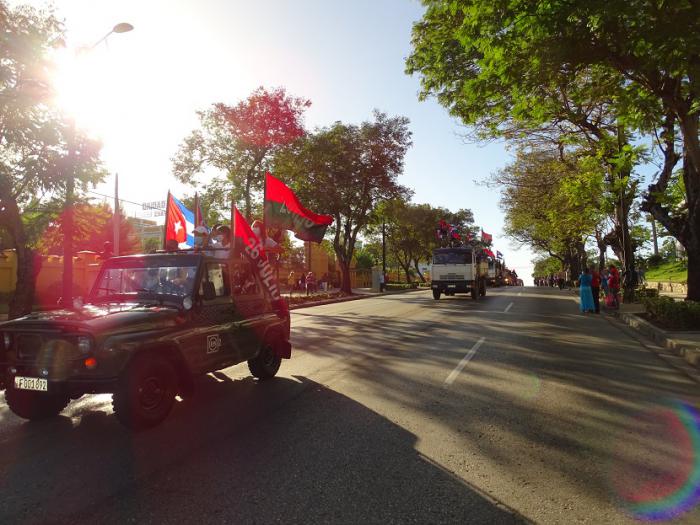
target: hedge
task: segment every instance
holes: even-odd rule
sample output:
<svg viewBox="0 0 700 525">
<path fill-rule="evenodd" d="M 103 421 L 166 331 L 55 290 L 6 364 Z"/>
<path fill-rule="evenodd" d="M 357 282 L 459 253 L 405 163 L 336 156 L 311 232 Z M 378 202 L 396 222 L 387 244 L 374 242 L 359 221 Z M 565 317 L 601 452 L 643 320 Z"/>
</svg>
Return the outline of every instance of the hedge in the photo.
<svg viewBox="0 0 700 525">
<path fill-rule="evenodd" d="M 415 283 L 390 283 L 386 284 L 386 290 L 399 290 L 416 289 L 418 288 L 418 284 L 417 282 Z"/>
<path fill-rule="evenodd" d="M 662 296 L 660 297 L 642 297 L 641 300 L 644 305 L 649 316 L 656 320 L 667 328 L 679 330 L 696 330 L 700 329 L 700 302 L 692 301 L 676 301 L 669 297 Z"/>
</svg>

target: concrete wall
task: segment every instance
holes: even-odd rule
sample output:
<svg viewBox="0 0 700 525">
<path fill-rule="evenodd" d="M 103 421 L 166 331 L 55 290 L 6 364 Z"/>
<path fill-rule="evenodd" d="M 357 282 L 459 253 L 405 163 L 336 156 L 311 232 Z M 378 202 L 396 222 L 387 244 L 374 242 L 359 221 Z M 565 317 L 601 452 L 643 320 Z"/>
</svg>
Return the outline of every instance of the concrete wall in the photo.
<svg viewBox="0 0 700 525">
<path fill-rule="evenodd" d="M 63 271 L 63 256 L 43 256 L 42 265 L 37 277 L 35 299 L 36 304 L 48 306 L 54 305 L 62 293 Z M 73 274 L 74 296 L 84 296 L 91 288 L 99 271 L 100 263 L 98 254 L 93 252 L 79 252 L 73 257 L 74 265 Z M 14 250 L 4 250 L 0 256 L 0 292 L 7 293 L 13 293 L 16 285 L 16 276 L 17 262 Z"/>
</svg>

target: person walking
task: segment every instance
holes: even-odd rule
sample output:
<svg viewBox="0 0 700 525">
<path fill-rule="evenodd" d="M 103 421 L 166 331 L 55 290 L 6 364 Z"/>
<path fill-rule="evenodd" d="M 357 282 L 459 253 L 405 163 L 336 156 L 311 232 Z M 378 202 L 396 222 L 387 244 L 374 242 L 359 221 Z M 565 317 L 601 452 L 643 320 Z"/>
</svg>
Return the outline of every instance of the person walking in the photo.
<svg viewBox="0 0 700 525">
<path fill-rule="evenodd" d="M 287 283 L 289 290 L 290 294 L 292 293 L 296 286 L 296 278 L 295 273 L 292 269 L 289 274 L 287 279 Z"/>
<path fill-rule="evenodd" d="M 584 268 L 583 272 L 579 277 L 580 299 L 580 309 L 582 313 L 593 312 L 595 311 L 591 287 L 592 279 L 588 268 Z"/>
<path fill-rule="evenodd" d="M 306 276 L 306 288 L 307 296 L 308 294 L 316 292 L 316 279 L 314 273 L 310 270 Z"/>
<path fill-rule="evenodd" d="M 591 290 L 595 313 L 600 314 L 600 289 L 601 279 L 600 274 L 593 266 L 590 271 L 591 275 Z"/>
</svg>

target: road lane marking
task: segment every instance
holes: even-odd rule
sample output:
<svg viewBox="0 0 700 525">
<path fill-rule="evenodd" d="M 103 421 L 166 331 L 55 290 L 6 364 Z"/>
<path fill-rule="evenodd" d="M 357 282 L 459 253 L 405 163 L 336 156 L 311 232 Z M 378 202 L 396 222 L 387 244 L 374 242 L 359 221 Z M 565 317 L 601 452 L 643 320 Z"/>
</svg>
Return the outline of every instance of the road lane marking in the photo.
<svg viewBox="0 0 700 525">
<path fill-rule="evenodd" d="M 456 378 L 466 365 L 473 357 L 479 348 L 485 341 L 485 337 L 481 337 L 467 353 L 460 362 L 455 368 L 449 375 L 444 382 L 445 386 L 448 386 L 452 384 Z"/>
<path fill-rule="evenodd" d="M 513 305 L 515 303 L 511 302 L 510 302 L 508 306 L 505 308 L 504 313 L 508 313 L 508 312 Z"/>
<path fill-rule="evenodd" d="M 522 295 L 522 291 L 518 293 L 517 296 L 521 296 Z"/>
</svg>

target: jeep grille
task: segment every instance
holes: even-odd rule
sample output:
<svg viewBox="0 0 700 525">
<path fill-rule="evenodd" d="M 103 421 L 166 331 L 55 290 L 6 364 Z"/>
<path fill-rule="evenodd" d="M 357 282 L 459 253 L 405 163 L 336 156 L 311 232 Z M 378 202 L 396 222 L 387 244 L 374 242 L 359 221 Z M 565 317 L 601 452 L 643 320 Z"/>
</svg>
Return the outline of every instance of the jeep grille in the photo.
<svg viewBox="0 0 700 525">
<path fill-rule="evenodd" d="M 20 334 L 17 338 L 17 355 L 19 359 L 35 361 L 41 350 L 44 342 L 42 336 L 31 334 Z"/>
</svg>

